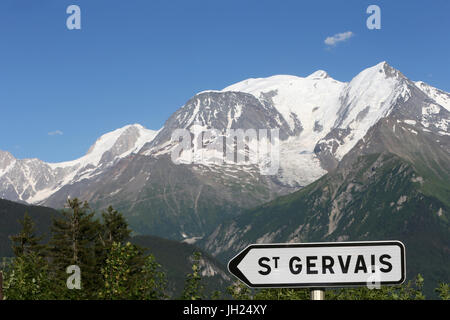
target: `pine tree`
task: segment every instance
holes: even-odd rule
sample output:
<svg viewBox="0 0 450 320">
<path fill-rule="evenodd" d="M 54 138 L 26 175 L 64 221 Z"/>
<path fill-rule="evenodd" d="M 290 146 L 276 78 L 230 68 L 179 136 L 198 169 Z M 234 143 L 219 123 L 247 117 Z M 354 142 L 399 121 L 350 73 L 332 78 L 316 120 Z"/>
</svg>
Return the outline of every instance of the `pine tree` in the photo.
<svg viewBox="0 0 450 320">
<path fill-rule="evenodd" d="M 185 285 L 181 299 L 186 300 L 200 300 L 204 299 L 204 287 L 201 280 L 200 270 L 201 254 L 200 252 L 194 252 L 193 257 L 192 273 L 187 275 L 185 282 Z"/>
<path fill-rule="evenodd" d="M 30 254 L 32 252 L 39 256 L 45 255 L 45 245 L 39 244 L 39 242 L 43 240 L 43 236 L 38 237 L 35 233 L 35 225 L 32 219 L 26 211 L 23 220 L 19 220 L 19 222 L 22 226 L 22 229 L 19 234 L 11 236 L 9 237 L 13 243 L 12 248 L 14 253 L 16 257 L 20 257 L 24 255 Z"/>
<path fill-rule="evenodd" d="M 101 239 L 105 248 L 110 248 L 113 242 L 123 243 L 129 238 L 131 231 L 128 227 L 128 224 L 122 214 L 118 211 L 114 210 L 112 206 L 109 206 L 106 211 L 103 211 L 102 214 L 103 221 Z"/>
<path fill-rule="evenodd" d="M 6 274 L 6 283 L 5 290 L 7 299 L 23 299 L 30 300 L 55 298 L 52 294 L 52 283 L 49 276 L 48 267 L 48 263 L 44 255 L 46 246 L 39 243 L 43 237 L 36 236 L 34 229 L 35 225 L 28 213 L 26 212 L 23 220 L 18 222 L 22 225 L 22 229 L 19 234 L 10 237 L 13 243 L 12 248 L 16 257 L 13 261 L 10 269 Z"/>
<path fill-rule="evenodd" d="M 101 228 L 99 236 L 99 240 L 95 248 L 97 260 L 97 267 L 100 271 L 104 269 L 107 263 L 107 258 L 111 251 L 113 243 L 117 243 L 122 244 L 129 238 L 131 231 L 128 227 L 128 224 L 122 214 L 115 210 L 114 210 L 112 206 L 109 206 L 106 211 L 102 211 L 102 217 L 103 223 L 101 224 Z M 138 255 L 132 260 L 139 260 L 139 255 Z M 140 255 L 143 252 L 139 251 Z M 141 261 L 140 264 L 144 264 Z"/>
<path fill-rule="evenodd" d="M 148 256 L 145 260 L 144 264 L 136 265 L 136 259 L 142 256 L 141 250 L 136 246 L 130 243 L 122 244 L 117 242 L 113 242 L 107 256 L 104 266 L 101 271 L 104 281 L 104 285 L 97 295 L 101 298 L 114 300 L 119 299 L 123 300 L 128 299 L 161 299 L 165 297 L 164 292 L 166 284 L 164 273 L 160 271 L 161 266 L 157 263 L 152 255 Z"/>
<path fill-rule="evenodd" d="M 66 269 L 68 266 L 75 265 L 79 267 L 81 271 L 82 289 L 80 293 L 72 292 L 69 297 L 78 297 L 87 298 L 92 297 L 102 282 L 100 269 L 97 260 L 96 251 L 98 247 L 99 237 L 101 226 L 99 222 L 93 219 L 95 213 L 91 210 L 86 202 L 82 203 L 76 198 L 67 202 L 67 210 L 63 210 L 62 217 L 53 219 L 52 232 L 52 238 L 50 242 L 50 253 L 52 269 L 55 277 L 64 288 L 67 278 Z"/>
<path fill-rule="evenodd" d="M 53 284 L 49 275 L 48 266 L 44 258 L 43 258 L 32 252 L 18 256 L 19 257 L 15 258 L 10 269 L 5 273 L 5 283 L 4 287 L 5 291 L 5 299 L 12 300 L 45 300 L 58 298 L 55 294 L 55 290 L 53 290 Z"/>
<path fill-rule="evenodd" d="M 107 257 L 105 265 L 101 271 L 104 281 L 104 285 L 98 293 L 99 298 L 114 300 L 119 299 L 123 300 L 131 298 L 130 287 L 129 288 L 131 270 L 130 261 L 140 253 L 138 251 L 134 246 L 129 243 L 123 245 L 120 243 L 113 242 Z"/>
<path fill-rule="evenodd" d="M 440 283 L 438 288 L 435 289 L 439 296 L 442 300 L 450 300 L 450 295 L 449 284 L 447 283 Z"/>
<path fill-rule="evenodd" d="M 145 262 L 140 272 L 136 274 L 133 285 L 134 299 L 157 300 L 163 299 L 167 298 L 165 291 L 167 287 L 167 282 L 165 273 L 162 271 L 162 267 L 156 260 L 154 256 L 150 254 L 150 255 L 145 258 Z"/>
</svg>

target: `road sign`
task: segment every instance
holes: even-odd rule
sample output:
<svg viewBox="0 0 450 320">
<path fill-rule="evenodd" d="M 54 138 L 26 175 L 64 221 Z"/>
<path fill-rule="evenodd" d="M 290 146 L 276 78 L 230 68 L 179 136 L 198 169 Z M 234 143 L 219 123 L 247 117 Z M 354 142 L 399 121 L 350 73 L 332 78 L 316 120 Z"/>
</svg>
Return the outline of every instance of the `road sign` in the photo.
<svg viewBox="0 0 450 320">
<path fill-rule="evenodd" d="M 313 288 L 382 285 L 395 285 L 403 283 L 405 279 L 405 247 L 400 241 L 369 241 L 365 242 L 308 243 L 294 244 L 254 244 L 249 246 L 242 251 L 229 262 L 228 268 L 231 273 L 250 287 L 268 288 L 273 287 L 309 287 Z"/>
</svg>

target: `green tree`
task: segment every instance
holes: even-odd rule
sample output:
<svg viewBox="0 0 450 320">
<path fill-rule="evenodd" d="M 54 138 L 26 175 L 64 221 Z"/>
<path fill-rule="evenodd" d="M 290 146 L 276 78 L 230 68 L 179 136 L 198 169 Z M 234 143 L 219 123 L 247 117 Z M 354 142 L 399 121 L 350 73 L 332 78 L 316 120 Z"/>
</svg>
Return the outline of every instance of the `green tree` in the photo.
<svg viewBox="0 0 450 320">
<path fill-rule="evenodd" d="M 447 283 L 441 283 L 438 288 L 435 289 L 439 296 L 442 300 L 450 300 L 449 284 Z"/>
<path fill-rule="evenodd" d="M 120 300 L 130 299 L 132 294 L 130 293 L 129 288 L 131 270 L 130 261 L 139 254 L 138 249 L 130 243 L 123 245 L 117 242 L 114 242 L 106 259 L 106 263 L 101 272 L 104 282 L 104 286 L 99 293 L 99 297 L 105 299 L 122 299 Z"/>
<path fill-rule="evenodd" d="M 252 290 L 240 281 L 237 281 L 227 288 L 227 292 L 233 299 L 238 300 L 251 300 L 253 299 Z"/>
<path fill-rule="evenodd" d="M 109 248 L 111 247 L 113 242 L 118 242 L 123 243 L 129 239 L 131 232 L 125 219 L 121 213 L 113 209 L 113 207 L 109 206 L 106 211 L 102 212 L 103 223 L 102 226 L 102 231 L 100 236 L 104 247 Z"/>
<path fill-rule="evenodd" d="M 354 288 L 331 289 L 326 291 L 325 296 L 326 300 L 392 300 L 392 288 L 386 286 L 382 286 L 378 289 L 374 288 L 370 289 L 366 287 Z"/>
<path fill-rule="evenodd" d="M 307 289 L 282 288 L 277 288 L 275 289 L 266 289 L 258 290 L 253 298 L 257 300 L 310 300 L 310 291 Z"/>
<path fill-rule="evenodd" d="M 418 274 L 414 281 L 410 281 L 406 284 L 395 286 L 382 286 L 378 289 L 371 289 L 366 287 L 354 288 L 332 289 L 326 291 L 326 299 L 329 300 L 421 300 L 425 299 L 423 292 L 422 293 L 424 280 L 422 276 Z"/>
<path fill-rule="evenodd" d="M 153 255 L 146 256 L 145 262 L 140 273 L 138 273 L 134 278 L 133 286 L 137 289 L 133 290 L 135 293 L 134 299 L 157 300 L 166 299 L 167 295 L 165 293 L 167 287 L 167 283 L 166 276 L 162 269 L 161 265 L 158 263 Z"/>
<path fill-rule="evenodd" d="M 4 288 L 5 294 L 5 299 L 14 300 L 44 300 L 58 298 L 52 293 L 54 292 L 51 278 L 49 277 L 48 266 L 45 259 L 32 252 L 20 255 L 19 257 L 15 258 L 10 269 L 6 271 Z"/>
<path fill-rule="evenodd" d="M 102 270 L 106 265 L 106 260 L 109 252 L 111 251 L 113 243 L 119 243 L 123 244 L 129 237 L 132 231 L 128 228 L 128 224 L 122 214 L 115 210 L 114 210 L 112 206 L 109 206 L 106 211 L 102 211 L 102 220 L 101 229 L 99 233 L 99 237 L 95 247 L 95 254 L 97 258 L 97 270 Z M 144 261 L 137 261 L 138 264 L 142 265 Z M 136 260 L 140 259 L 136 256 Z"/>
<path fill-rule="evenodd" d="M 391 287 L 391 292 L 393 299 L 406 300 L 425 300 L 425 296 L 423 292 L 424 279 L 421 274 L 418 274 L 414 280 L 415 281 L 409 281 L 406 285 Z"/>
<path fill-rule="evenodd" d="M 98 241 L 101 228 L 100 223 L 94 219 L 94 212 L 90 210 L 89 206 L 85 201 L 82 205 L 76 198 L 67 202 L 67 209 L 62 211 L 62 216 L 58 218 L 54 218 L 52 228 L 52 238 L 50 242 L 50 253 L 52 272 L 54 277 L 63 290 L 61 292 L 62 298 L 90 298 L 102 283 L 100 267 L 96 253 L 99 245 Z M 75 265 L 80 268 L 82 277 L 82 290 L 71 290 L 70 294 L 65 288 L 67 277 L 66 268 L 71 265 Z"/>
<path fill-rule="evenodd" d="M 40 244 L 43 238 L 43 236 L 38 237 L 35 233 L 35 225 L 32 219 L 26 211 L 23 220 L 19 220 L 20 225 L 21 223 L 22 228 L 19 234 L 11 236 L 9 237 L 13 243 L 12 248 L 16 258 L 33 252 L 38 255 L 45 255 L 45 245 Z"/>
<path fill-rule="evenodd" d="M 193 257 L 192 273 L 188 274 L 186 278 L 185 285 L 181 298 L 181 299 L 186 300 L 200 300 L 204 299 L 204 287 L 202 283 L 202 279 L 200 273 L 201 252 L 194 252 Z"/>
<path fill-rule="evenodd" d="M 113 242 L 109 253 L 106 259 L 106 263 L 101 272 L 103 276 L 104 282 L 103 288 L 99 291 L 98 296 L 103 299 L 119 300 L 134 299 L 142 299 L 149 300 L 166 298 L 164 292 L 166 285 L 165 274 L 160 271 L 161 266 L 156 261 L 152 255 L 150 255 L 144 259 L 144 263 L 139 267 L 136 263 L 136 258 L 142 256 L 141 250 L 137 247 L 128 242 L 124 245 L 118 242 Z"/>
<path fill-rule="evenodd" d="M 17 300 L 21 299 L 28 300 L 55 298 L 52 294 L 52 283 L 49 276 L 47 260 L 44 258 L 45 250 L 45 245 L 40 244 L 42 237 L 35 236 L 34 223 L 26 211 L 23 220 L 18 220 L 23 227 L 19 234 L 10 237 L 13 243 L 12 246 L 15 256 L 8 268 L 5 275 L 5 298 Z"/>
</svg>

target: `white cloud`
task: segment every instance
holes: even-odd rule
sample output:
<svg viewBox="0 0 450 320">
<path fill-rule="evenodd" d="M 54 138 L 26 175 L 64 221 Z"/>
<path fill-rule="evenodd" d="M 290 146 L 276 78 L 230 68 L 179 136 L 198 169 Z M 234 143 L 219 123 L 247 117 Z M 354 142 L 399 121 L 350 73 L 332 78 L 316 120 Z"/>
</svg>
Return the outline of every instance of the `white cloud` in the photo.
<svg viewBox="0 0 450 320">
<path fill-rule="evenodd" d="M 59 130 L 54 130 L 56 131 L 48 132 L 49 137 L 50 136 L 61 135 L 63 135 L 63 132 Z"/>
<path fill-rule="evenodd" d="M 324 43 L 330 46 L 334 46 L 341 42 L 345 41 L 351 38 L 354 34 L 352 31 L 346 31 L 348 32 L 339 33 L 325 39 Z"/>
</svg>

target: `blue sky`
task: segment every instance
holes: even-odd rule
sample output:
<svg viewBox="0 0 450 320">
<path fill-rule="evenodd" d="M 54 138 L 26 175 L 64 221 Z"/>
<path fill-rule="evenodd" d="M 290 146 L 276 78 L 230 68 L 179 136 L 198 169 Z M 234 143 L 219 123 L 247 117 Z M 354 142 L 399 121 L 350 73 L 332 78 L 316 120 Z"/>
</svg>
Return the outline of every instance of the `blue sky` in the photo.
<svg viewBox="0 0 450 320">
<path fill-rule="evenodd" d="M 348 81 L 363 69 L 385 60 L 413 80 L 422 80 L 446 91 L 450 91 L 450 0 L 418 1 L 370 1 L 230 0 L 226 1 L 206 0 L 120 0 L 70 0 L 1 0 L 0 5 L 0 149 L 9 151 L 18 158 L 36 157 L 51 162 L 69 160 L 82 156 L 101 134 L 132 123 L 139 123 L 150 129 L 159 129 L 167 118 L 197 92 L 209 89 L 219 89 L 250 77 L 264 77 L 277 74 L 307 75 L 319 69 L 325 70 L 336 80 Z M 366 26 L 366 9 L 371 3 L 381 7 L 381 30 L 369 30 Z M 66 8 L 73 3 L 81 8 L 81 30 L 68 30 L 66 26 Z M 352 31 L 352 37 L 333 46 L 325 45 L 326 37 Z"/>
</svg>

